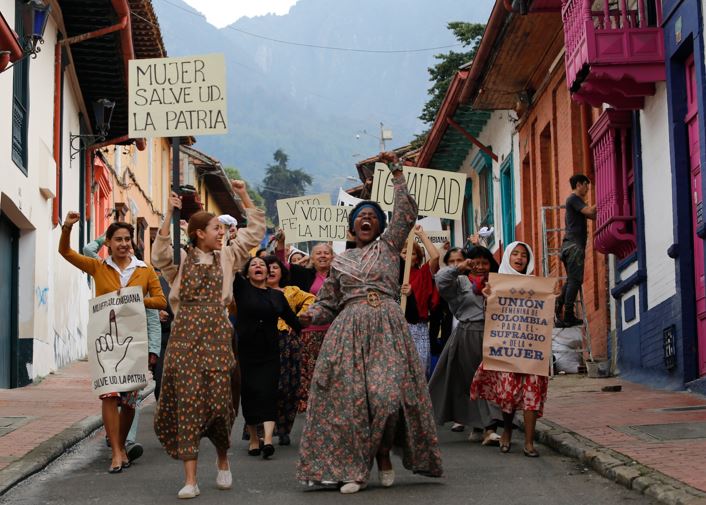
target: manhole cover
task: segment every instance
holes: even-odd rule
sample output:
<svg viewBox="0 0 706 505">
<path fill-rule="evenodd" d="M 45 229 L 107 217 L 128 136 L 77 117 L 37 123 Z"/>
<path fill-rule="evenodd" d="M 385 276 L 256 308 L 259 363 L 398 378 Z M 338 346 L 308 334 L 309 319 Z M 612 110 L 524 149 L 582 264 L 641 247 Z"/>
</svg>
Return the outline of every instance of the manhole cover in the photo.
<svg viewBox="0 0 706 505">
<path fill-rule="evenodd" d="M 6 417 L 0 417 L 0 437 L 8 434 L 15 430 L 24 424 L 30 417 L 10 416 Z"/>
<path fill-rule="evenodd" d="M 691 423 L 657 424 L 653 425 L 636 425 L 630 426 L 630 429 L 647 435 L 656 439 L 664 441 L 671 440 L 697 439 L 706 438 L 706 422 L 693 422 Z"/>
</svg>

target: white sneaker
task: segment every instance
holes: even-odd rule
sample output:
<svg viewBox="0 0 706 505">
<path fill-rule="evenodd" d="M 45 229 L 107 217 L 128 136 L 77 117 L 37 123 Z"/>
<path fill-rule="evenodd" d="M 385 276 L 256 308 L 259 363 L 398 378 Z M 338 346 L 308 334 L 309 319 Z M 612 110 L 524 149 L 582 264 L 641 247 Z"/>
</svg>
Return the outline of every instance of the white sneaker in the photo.
<svg viewBox="0 0 706 505">
<path fill-rule="evenodd" d="M 352 494 L 356 493 L 361 490 L 365 489 L 367 487 L 367 483 L 363 482 L 357 482 L 349 482 L 343 485 L 340 489 L 340 494 Z"/>
<path fill-rule="evenodd" d="M 179 499 L 190 499 L 200 495 L 200 491 L 197 484 L 193 485 L 189 485 L 187 484 L 179 491 L 178 496 Z"/>
<path fill-rule="evenodd" d="M 481 431 L 477 431 L 473 430 L 469 435 L 468 440 L 471 442 L 482 442 L 484 439 L 484 433 Z"/>
<path fill-rule="evenodd" d="M 232 485 L 232 474 L 229 467 L 227 470 L 222 470 L 217 468 L 217 472 L 216 485 L 218 489 L 222 490 L 226 490 L 231 489 Z"/>
<path fill-rule="evenodd" d="M 385 471 L 379 471 L 378 473 L 379 481 L 383 487 L 390 487 L 394 484 L 395 476 L 395 470 L 387 470 Z"/>
<path fill-rule="evenodd" d="M 496 433 L 492 432 L 489 434 L 483 439 L 482 444 L 484 446 L 499 446 L 500 444 L 501 436 Z"/>
</svg>

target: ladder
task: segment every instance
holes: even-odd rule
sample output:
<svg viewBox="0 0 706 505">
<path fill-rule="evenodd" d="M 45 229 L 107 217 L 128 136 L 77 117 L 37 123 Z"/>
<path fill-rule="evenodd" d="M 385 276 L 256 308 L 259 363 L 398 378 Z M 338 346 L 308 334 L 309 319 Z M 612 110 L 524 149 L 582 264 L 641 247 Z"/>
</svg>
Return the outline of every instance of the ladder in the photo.
<svg viewBox="0 0 706 505">
<path fill-rule="evenodd" d="M 554 228 L 548 228 L 548 214 L 558 213 L 557 219 L 553 219 L 551 223 L 561 222 L 561 210 L 565 209 L 565 205 L 558 206 L 545 206 L 541 207 L 542 240 L 542 275 L 546 277 L 550 274 L 550 257 L 554 256 L 560 259 L 561 251 L 561 245 L 565 228 L 560 227 Z M 588 354 L 589 361 L 593 361 L 593 357 L 591 347 L 591 341 L 586 309 L 582 287 L 578 294 L 578 300 L 580 307 L 581 318 L 583 322 L 582 328 L 583 344 L 581 348 L 576 350 L 577 353 Z M 566 281 L 567 276 L 558 276 L 562 281 Z M 553 373 L 553 360 L 552 362 L 552 375 Z"/>
</svg>

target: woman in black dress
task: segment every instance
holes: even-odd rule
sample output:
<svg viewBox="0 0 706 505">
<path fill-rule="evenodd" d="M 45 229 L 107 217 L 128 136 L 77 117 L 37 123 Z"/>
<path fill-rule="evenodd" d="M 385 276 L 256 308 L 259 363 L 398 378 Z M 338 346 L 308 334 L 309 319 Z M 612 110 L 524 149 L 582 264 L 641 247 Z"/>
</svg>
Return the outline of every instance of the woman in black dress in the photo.
<svg viewBox="0 0 706 505">
<path fill-rule="evenodd" d="M 243 269 L 242 274 L 237 276 L 234 285 L 234 294 L 238 309 L 236 324 L 241 374 L 241 402 L 243 413 L 250 437 L 248 454 L 254 456 L 262 454 L 265 459 L 269 458 L 275 451 L 272 440 L 277 414 L 278 387 L 280 368 L 279 333 L 277 327 L 278 319 L 282 318 L 294 331 L 299 332 L 301 327 L 296 316 L 292 311 L 283 293 L 267 287 L 268 267 L 263 259 L 255 257 L 248 260 Z M 264 424 L 264 440 L 260 440 L 257 435 L 257 424 Z"/>
</svg>

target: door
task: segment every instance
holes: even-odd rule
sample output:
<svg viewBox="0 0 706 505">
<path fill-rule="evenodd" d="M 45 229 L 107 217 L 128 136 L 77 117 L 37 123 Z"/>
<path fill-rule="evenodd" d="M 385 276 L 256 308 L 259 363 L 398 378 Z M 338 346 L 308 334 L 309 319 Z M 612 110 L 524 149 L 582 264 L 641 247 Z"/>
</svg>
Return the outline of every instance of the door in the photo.
<svg viewBox="0 0 706 505">
<path fill-rule="evenodd" d="M 18 259 L 17 254 L 18 230 L 4 217 L 0 215 L 0 388 L 12 388 L 12 374 L 14 358 L 16 354 L 17 327 L 16 323 L 17 307 L 17 281 Z"/>
<path fill-rule="evenodd" d="M 688 135 L 692 214 L 692 231 L 694 246 L 694 264 L 697 328 L 699 372 L 701 376 L 706 375 L 706 287 L 704 275 L 704 242 L 696 233 L 698 228 L 704 221 L 703 210 L 702 179 L 700 162 L 701 158 L 696 72 L 693 54 L 686 61 L 687 114 L 685 120 Z"/>
</svg>

